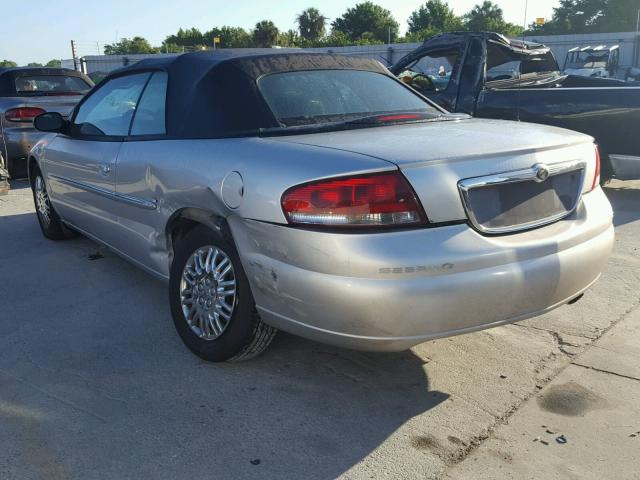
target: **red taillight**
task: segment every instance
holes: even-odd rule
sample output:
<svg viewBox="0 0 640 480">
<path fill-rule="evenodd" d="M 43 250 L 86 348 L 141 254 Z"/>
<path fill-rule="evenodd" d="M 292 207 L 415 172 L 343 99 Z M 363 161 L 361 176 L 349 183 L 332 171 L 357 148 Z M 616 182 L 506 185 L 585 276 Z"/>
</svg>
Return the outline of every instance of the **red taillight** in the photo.
<svg viewBox="0 0 640 480">
<path fill-rule="evenodd" d="M 393 172 L 320 181 L 294 187 L 286 191 L 282 198 L 282 207 L 287 220 L 293 224 L 307 224 L 339 227 L 344 226 L 371 227 L 408 226 L 426 223 L 426 216 L 407 181 L 399 172 Z"/>
<path fill-rule="evenodd" d="M 600 153 L 599 149 L 597 145 L 594 145 L 595 149 L 595 170 L 591 190 L 595 189 L 599 184 L 600 182 L 600 174 L 601 162 Z"/>
<path fill-rule="evenodd" d="M 10 121 L 17 122 L 31 122 L 36 117 L 41 114 L 45 113 L 45 110 L 35 107 L 21 107 L 17 108 L 11 109 L 5 112 L 5 118 Z"/>
</svg>

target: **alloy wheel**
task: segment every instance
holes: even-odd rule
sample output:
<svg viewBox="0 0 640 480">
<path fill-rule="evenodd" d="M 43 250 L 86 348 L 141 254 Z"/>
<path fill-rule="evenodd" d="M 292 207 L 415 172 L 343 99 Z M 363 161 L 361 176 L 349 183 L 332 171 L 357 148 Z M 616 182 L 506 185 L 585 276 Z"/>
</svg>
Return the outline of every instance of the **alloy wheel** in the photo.
<svg viewBox="0 0 640 480">
<path fill-rule="evenodd" d="M 43 222 L 48 226 L 51 222 L 51 207 L 49 198 L 44 181 L 41 175 L 38 175 L 35 180 L 35 193 L 36 205 L 37 211 L 41 218 Z"/>
<path fill-rule="evenodd" d="M 220 249 L 214 246 L 204 246 L 199 248 L 188 259 L 183 269 L 180 285 L 180 297 L 182 310 L 185 320 L 193 332 L 202 339 L 209 341 L 217 340 L 230 324 L 236 302 L 236 278 L 232 263 L 228 255 Z"/>
</svg>

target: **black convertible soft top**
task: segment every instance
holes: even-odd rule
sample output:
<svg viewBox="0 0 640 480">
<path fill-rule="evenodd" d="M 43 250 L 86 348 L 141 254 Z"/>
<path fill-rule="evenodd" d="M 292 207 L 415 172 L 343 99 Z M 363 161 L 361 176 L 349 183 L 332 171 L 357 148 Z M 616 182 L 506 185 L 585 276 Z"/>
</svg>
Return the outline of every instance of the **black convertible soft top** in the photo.
<svg viewBox="0 0 640 480">
<path fill-rule="evenodd" d="M 173 138 L 205 138 L 241 135 L 264 128 L 279 127 L 277 121 L 258 90 L 257 81 L 260 77 L 269 74 L 290 71 L 341 69 L 372 71 L 391 76 L 389 72 L 376 60 L 320 53 L 308 53 L 293 49 L 245 49 L 241 50 L 225 49 L 214 52 L 210 51 L 189 53 L 178 56 L 144 60 L 111 73 L 103 81 L 126 74 L 148 71 L 165 71 L 168 75 L 167 110 L 167 136 Z"/>
</svg>

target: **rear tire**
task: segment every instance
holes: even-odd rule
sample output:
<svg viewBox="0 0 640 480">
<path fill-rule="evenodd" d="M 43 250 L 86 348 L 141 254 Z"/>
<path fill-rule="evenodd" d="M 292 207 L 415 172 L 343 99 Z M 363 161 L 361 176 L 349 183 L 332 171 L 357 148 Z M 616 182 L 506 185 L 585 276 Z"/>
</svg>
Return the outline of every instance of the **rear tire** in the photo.
<svg viewBox="0 0 640 480">
<path fill-rule="evenodd" d="M 51 204 L 43 175 L 39 169 L 35 169 L 31 184 L 38 221 L 43 234 L 47 238 L 51 240 L 63 240 L 73 236 L 65 226 Z"/>
<path fill-rule="evenodd" d="M 174 246 L 174 259 L 171 267 L 169 291 L 171 312 L 176 330 L 185 344 L 194 354 L 207 361 L 216 362 L 247 360 L 256 356 L 268 347 L 278 330 L 262 322 L 257 313 L 250 287 L 234 245 L 212 230 L 199 225 L 192 230 Z"/>
</svg>

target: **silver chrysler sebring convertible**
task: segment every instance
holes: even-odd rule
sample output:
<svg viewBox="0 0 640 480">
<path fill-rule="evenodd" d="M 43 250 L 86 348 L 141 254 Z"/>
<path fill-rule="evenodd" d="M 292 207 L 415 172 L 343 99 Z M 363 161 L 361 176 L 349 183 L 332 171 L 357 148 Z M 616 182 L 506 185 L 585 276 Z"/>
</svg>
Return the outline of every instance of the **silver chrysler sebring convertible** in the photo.
<svg viewBox="0 0 640 480">
<path fill-rule="evenodd" d="M 590 136 L 544 126 L 450 115 L 399 81 L 375 60 L 274 50 L 238 52 L 198 53 L 141 62 L 112 73 L 85 97 L 68 120 L 53 112 L 36 118 L 36 128 L 50 133 L 30 152 L 29 169 L 39 223 L 45 236 L 58 241 L 78 232 L 99 242 L 169 284 L 169 302 L 176 329 L 188 348 L 208 361 L 244 360 L 266 349 L 278 329 L 331 344 L 357 349 L 398 351 L 434 338 L 474 331 L 532 317 L 576 299 L 599 278 L 614 241 L 611 207 L 599 185 L 599 153 Z"/>
</svg>

